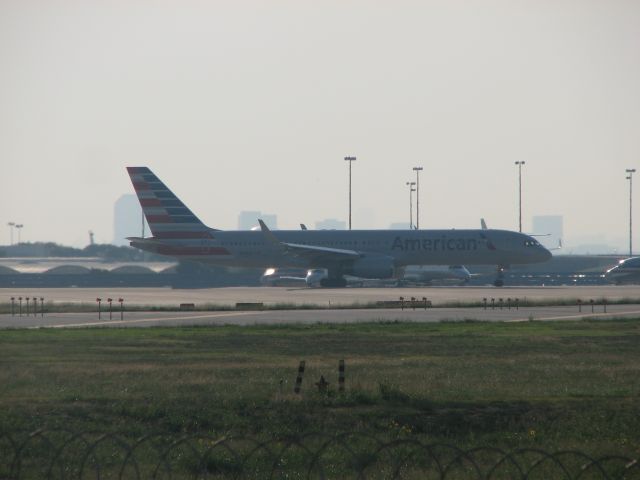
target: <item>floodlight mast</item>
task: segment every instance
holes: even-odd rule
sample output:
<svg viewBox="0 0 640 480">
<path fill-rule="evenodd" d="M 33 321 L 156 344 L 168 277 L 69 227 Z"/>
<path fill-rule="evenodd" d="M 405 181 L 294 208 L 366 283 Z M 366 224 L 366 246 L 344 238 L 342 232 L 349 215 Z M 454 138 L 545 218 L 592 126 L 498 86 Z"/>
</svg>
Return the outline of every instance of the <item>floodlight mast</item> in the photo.
<svg viewBox="0 0 640 480">
<path fill-rule="evenodd" d="M 419 166 L 421 167 L 414 167 L 413 169 L 416 173 L 416 229 L 419 229 L 420 222 L 419 211 L 419 174 L 423 169 L 423 167 Z"/>
<path fill-rule="evenodd" d="M 344 160 L 349 162 L 349 197 L 348 195 L 349 201 L 349 230 L 353 229 L 352 228 L 352 212 L 351 208 L 352 202 L 351 183 L 352 173 L 352 162 L 356 160 L 356 156 L 345 156 Z"/>
<path fill-rule="evenodd" d="M 522 232 L 522 167 L 525 163 L 525 161 L 516 161 L 514 164 L 518 166 L 519 180 L 519 232 Z"/>
<path fill-rule="evenodd" d="M 632 183 L 633 175 L 636 171 L 636 169 L 626 169 L 626 173 L 629 175 L 625 178 L 629 180 L 629 257 L 633 256 L 633 248 L 632 221 L 632 210 L 633 212 L 632 203 Z"/>
<path fill-rule="evenodd" d="M 417 182 L 406 182 L 406 185 L 409 186 L 409 208 L 409 214 L 410 218 L 409 227 L 412 231 L 413 229 L 413 213 L 412 209 L 413 199 L 413 192 L 417 189 L 413 188 L 416 183 Z"/>
</svg>

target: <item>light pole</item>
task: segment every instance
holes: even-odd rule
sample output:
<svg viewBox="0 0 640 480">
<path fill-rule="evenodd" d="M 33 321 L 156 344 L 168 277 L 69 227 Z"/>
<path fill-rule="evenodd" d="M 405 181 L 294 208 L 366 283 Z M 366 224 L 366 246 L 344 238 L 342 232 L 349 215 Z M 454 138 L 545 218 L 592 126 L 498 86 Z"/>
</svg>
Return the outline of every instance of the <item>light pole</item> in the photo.
<svg viewBox="0 0 640 480">
<path fill-rule="evenodd" d="M 636 169 L 626 169 L 626 173 L 628 173 L 627 179 L 629 180 L 629 257 L 633 256 L 632 249 L 633 244 L 632 241 L 632 176 L 636 171 Z"/>
<path fill-rule="evenodd" d="M 413 169 L 416 173 L 416 229 L 419 229 L 419 174 L 423 169 L 423 167 L 414 167 Z"/>
<path fill-rule="evenodd" d="M 344 160 L 349 162 L 349 230 L 353 229 L 352 228 L 351 202 L 351 180 L 352 162 L 356 160 L 356 156 L 346 156 L 348 157 L 344 157 Z"/>
<path fill-rule="evenodd" d="M 516 161 L 514 164 L 518 166 L 519 180 L 519 232 L 522 232 L 522 175 L 521 170 L 522 172 L 522 167 L 525 163 L 525 161 Z"/>
<path fill-rule="evenodd" d="M 21 242 L 21 229 L 25 226 L 22 224 L 15 224 L 15 227 L 18 231 L 18 244 L 22 243 Z"/>
<path fill-rule="evenodd" d="M 8 222 L 7 224 L 10 228 L 10 245 L 13 245 L 13 229 L 15 225 L 15 222 Z"/>
<path fill-rule="evenodd" d="M 410 203 L 409 201 L 410 207 L 409 211 L 410 215 L 410 220 L 409 225 L 411 230 L 413 230 L 413 217 L 412 213 L 413 193 L 415 191 L 417 191 L 413 188 L 415 184 L 416 186 L 416 182 L 406 182 L 406 185 L 409 186 L 409 190 L 410 196 L 409 194 Z"/>
</svg>

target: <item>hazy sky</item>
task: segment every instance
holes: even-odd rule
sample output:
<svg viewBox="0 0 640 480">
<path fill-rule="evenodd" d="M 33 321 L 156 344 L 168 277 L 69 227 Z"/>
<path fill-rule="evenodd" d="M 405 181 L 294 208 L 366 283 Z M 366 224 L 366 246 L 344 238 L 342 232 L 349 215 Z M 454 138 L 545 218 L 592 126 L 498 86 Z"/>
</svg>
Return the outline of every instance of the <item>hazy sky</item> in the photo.
<svg viewBox="0 0 640 480">
<path fill-rule="evenodd" d="M 566 238 L 603 235 L 625 245 L 628 225 L 628 188 L 624 168 L 640 167 L 640 1 L 591 0 L 469 1 L 218 1 L 57 1 L 1 0 L 0 5 L 0 215 L 2 244 L 9 242 L 9 220 L 25 224 L 22 240 L 86 245 L 90 228 L 100 243 L 113 240 L 113 204 L 120 195 L 133 192 L 124 166 L 149 166 L 207 225 L 224 229 L 234 229 L 241 209 L 276 213 L 282 229 L 331 217 L 347 219 L 347 154 L 359 157 L 353 165 L 353 228 L 382 228 L 408 218 L 408 193 L 405 182 L 414 178 L 413 166 L 421 165 L 421 226 L 426 228 L 477 227 L 482 216 L 493 227 L 517 229 L 517 160 L 523 160 L 524 229 L 530 228 L 532 215 L 564 214 Z"/>
</svg>

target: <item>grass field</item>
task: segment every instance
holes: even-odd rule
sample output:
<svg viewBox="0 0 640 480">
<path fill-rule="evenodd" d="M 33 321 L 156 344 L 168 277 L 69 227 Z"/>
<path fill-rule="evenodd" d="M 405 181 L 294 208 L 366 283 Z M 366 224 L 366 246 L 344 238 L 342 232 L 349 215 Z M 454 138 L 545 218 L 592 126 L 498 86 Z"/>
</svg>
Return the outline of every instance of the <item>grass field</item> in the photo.
<svg viewBox="0 0 640 480">
<path fill-rule="evenodd" d="M 509 449 L 531 445 L 549 450 L 577 449 L 593 454 L 618 453 L 636 457 L 640 454 L 640 319 L 618 321 L 408 324 L 398 323 L 345 325 L 41 330 L 5 330 L 0 332 L 0 432 L 30 431 L 41 427 L 114 431 L 133 437 L 152 432 L 175 433 L 194 432 L 247 434 L 266 437 L 303 432 L 365 432 L 387 439 L 412 437 L 464 446 L 491 445 Z M 301 396 L 292 394 L 299 360 L 307 361 Z M 337 394 L 338 360 L 346 360 L 346 394 Z M 330 383 L 328 394 L 319 394 L 314 384 L 322 374 Z"/>
</svg>

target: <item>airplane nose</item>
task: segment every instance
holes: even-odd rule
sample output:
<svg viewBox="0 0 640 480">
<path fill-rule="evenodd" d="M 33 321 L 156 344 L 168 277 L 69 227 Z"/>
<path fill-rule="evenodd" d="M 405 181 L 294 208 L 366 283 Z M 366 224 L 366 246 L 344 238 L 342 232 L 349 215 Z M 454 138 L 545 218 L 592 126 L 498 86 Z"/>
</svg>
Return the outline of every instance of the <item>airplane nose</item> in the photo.
<svg viewBox="0 0 640 480">
<path fill-rule="evenodd" d="M 541 249 L 543 250 L 541 253 L 542 261 L 545 262 L 551 259 L 552 258 L 552 254 L 548 249 L 544 248 Z"/>
</svg>

